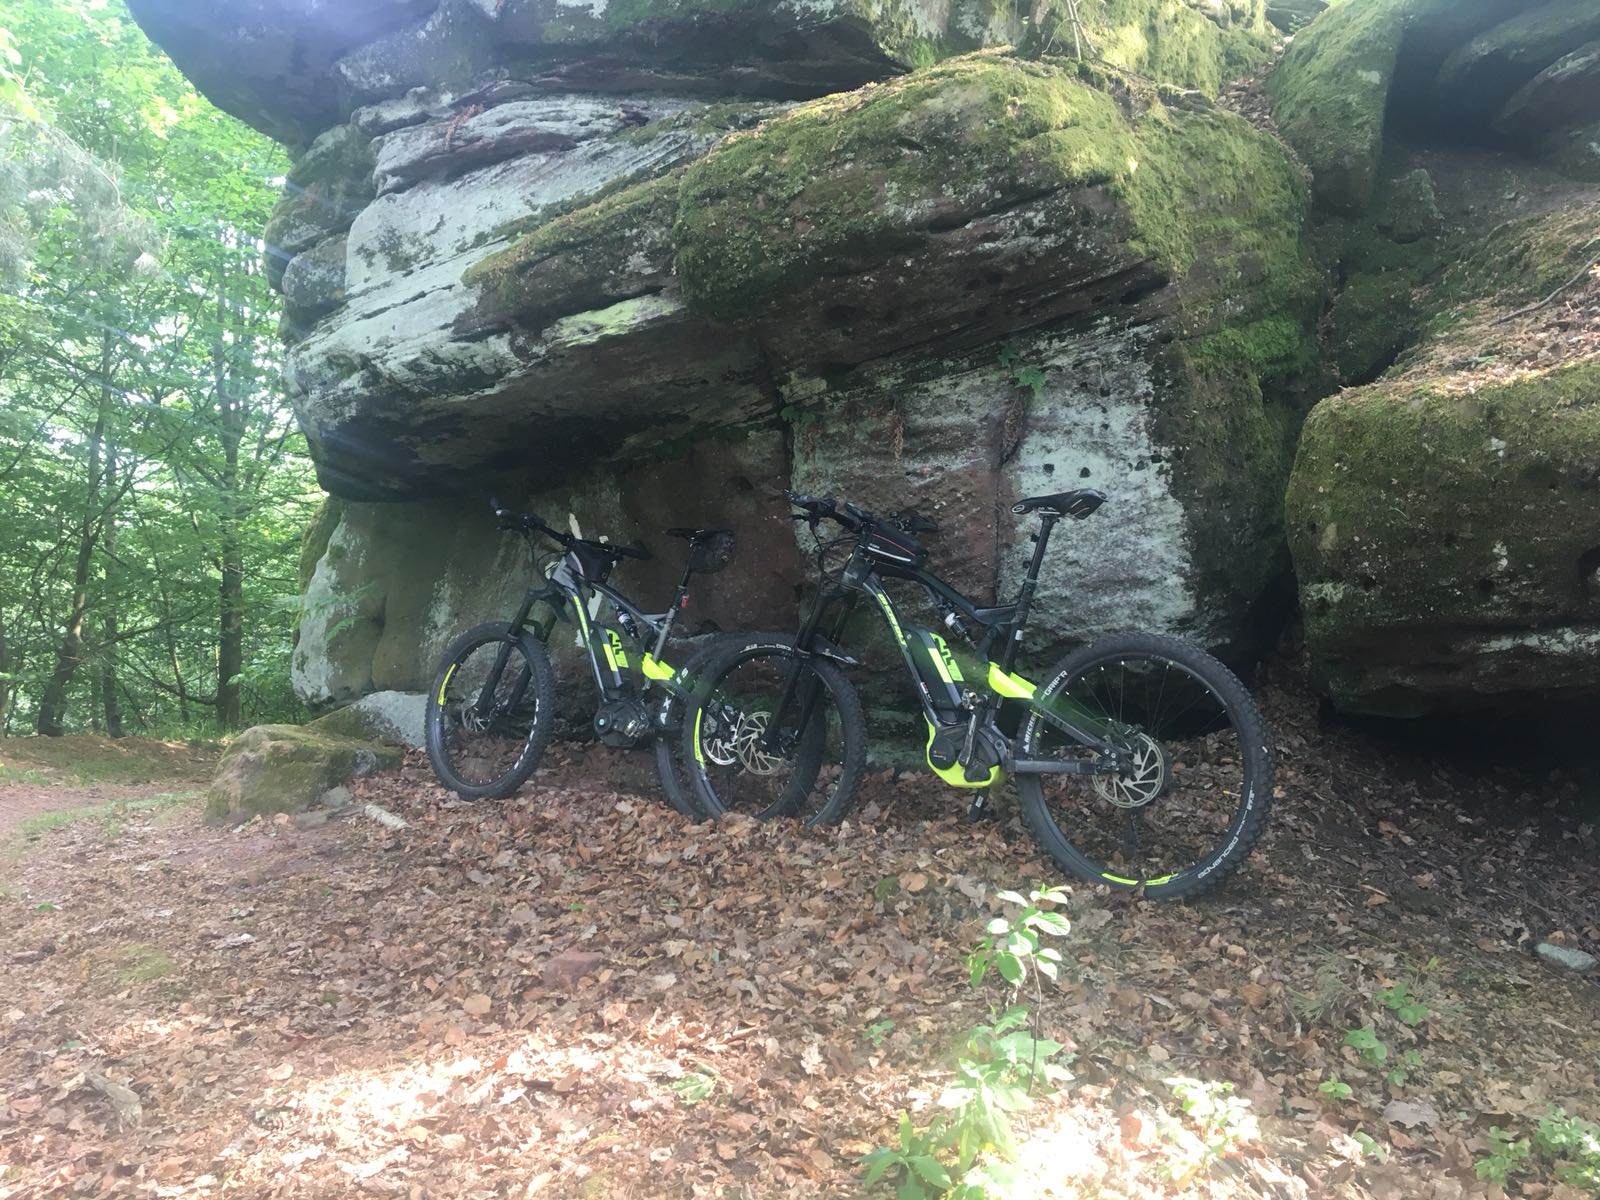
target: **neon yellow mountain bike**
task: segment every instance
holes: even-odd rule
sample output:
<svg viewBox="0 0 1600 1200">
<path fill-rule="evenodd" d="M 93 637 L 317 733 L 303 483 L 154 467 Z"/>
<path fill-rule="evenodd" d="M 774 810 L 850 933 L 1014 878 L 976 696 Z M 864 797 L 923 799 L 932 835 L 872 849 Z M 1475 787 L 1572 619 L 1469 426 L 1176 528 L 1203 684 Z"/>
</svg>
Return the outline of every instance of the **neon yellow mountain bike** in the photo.
<svg viewBox="0 0 1600 1200">
<path fill-rule="evenodd" d="M 534 555 L 536 535 L 556 543 L 563 552 L 551 571 L 529 590 L 511 621 L 483 623 L 462 633 L 444 653 L 430 688 L 425 716 L 426 747 L 434 772 L 444 785 L 469 800 L 512 795 L 535 770 L 553 732 L 556 705 L 555 676 L 545 644 L 557 618 L 574 621 L 600 697 L 592 727 L 603 744 L 627 748 L 650 746 L 665 797 L 676 810 L 697 818 L 703 815 L 678 777 L 673 758 L 678 739 L 679 700 L 705 648 L 679 670 L 663 658 L 675 618 L 685 604 L 692 575 L 719 571 L 731 560 L 735 537 L 727 529 L 670 529 L 667 534 L 688 542 L 688 555 L 670 607 L 662 613 L 647 613 L 607 582 L 614 567 L 623 560 L 651 558 L 644 548 L 583 539 L 554 528 L 537 515 L 513 513 L 490 501 L 501 528 L 522 534 Z M 529 620 L 542 603 L 543 620 Z M 610 611 L 597 620 L 594 608 Z"/>
<path fill-rule="evenodd" d="M 785 493 L 814 534 L 827 521 L 839 536 L 817 540 L 826 585 L 797 636 L 762 634 L 725 639 L 699 667 L 682 724 L 682 765 L 699 807 L 710 817 L 738 809 L 759 817 L 792 816 L 812 824 L 834 824 L 851 810 L 864 772 L 866 732 L 862 707 L 841 669 L 855 663 L 838 645 L 853 610 L 864 601 L 882 617 L 911 677 L 926 725 L 925 762 L 941 782 L 973 794 L 976 812 L 1003 778 L 1015 779 L 1022 815 L 1043 849 L 1070 875 L 1159 898 L 1189 897 L 1220 883 L 1244 861 L 1264 830 L 1272 798 L 1272 754 L 1264 721 L 1244 686 L 1222 662 L 1182 639 L 1142 633 L 1111 634 L 1072 654 L 1035 684 L 1015 671 L 1051 532 L 1063 517 L 1087 519 L 1105 503 L 1105 495 L 1088 489 L 1024 499 L 1013 511 L 1041 519 L 1030 565 L 1013 603 L 980 608 L 924 567 L 929 553 L 915 535 L 938 532 L 935 522 L 912 516 L 883 519 L 849 502 Z M 904 622 L 884 586 L 884 579 L 906 580 L 925 589 L 950 633 L 967 641 L 983 665 L 982 678 L 967 679 L 942 634 Z"/>
</svg>

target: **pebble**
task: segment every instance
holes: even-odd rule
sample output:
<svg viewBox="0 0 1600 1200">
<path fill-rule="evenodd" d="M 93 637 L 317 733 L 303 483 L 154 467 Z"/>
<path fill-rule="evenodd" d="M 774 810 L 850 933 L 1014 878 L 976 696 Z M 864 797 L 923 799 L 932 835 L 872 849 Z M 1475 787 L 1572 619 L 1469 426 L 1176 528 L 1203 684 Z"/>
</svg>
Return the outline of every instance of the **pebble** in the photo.
<svg viewBox="0 0 1600 1200">
<path fill-rule="evenodd" d="M 1553 964 L 1580 973 L 1586 973 L 1600 966 L 1600 962 L 1594 955 L 1550 942 L 1542 942 L 1537 947 L 1537 952 L 1540 957 Z"/>
</svg>

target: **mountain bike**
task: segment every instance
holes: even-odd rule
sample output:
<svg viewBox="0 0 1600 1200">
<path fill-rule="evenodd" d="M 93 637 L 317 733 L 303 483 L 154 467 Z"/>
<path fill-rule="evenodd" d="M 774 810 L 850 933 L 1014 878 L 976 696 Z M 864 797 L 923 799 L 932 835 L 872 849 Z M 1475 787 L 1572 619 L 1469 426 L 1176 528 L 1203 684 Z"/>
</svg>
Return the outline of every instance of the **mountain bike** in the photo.
<svg viewBox="0 0 1600 1200">
<path fill-rule="evenodd" d="M 662 657 L 677 615 L 686 604 L 691 577 L 720 571 L 731 559 L 735 540 L 731 530 L 674 528 L 665 532 L 688 543 L 686 562 L 669 609 L 651 615 L 607 583 L 611 571 L 624 559 L 649 560 L 645 548 L 584 539 L 553 528 L 538 515 L 513 513 L 490 501 L 501 528 L 522 534 L 537 565 L 539 535 L 559 545 L 562 554 L 539 587 L 531 587 L 511 621 L 483 623 L 462 633 L 444 653 L 428 695 L 425 718 L 427 753 L 438 780 L 465 799 L 510 796 L 533 773 L 550 739 L 555 719 L 555 677 L 545 645 L 557 620 L 574 621 L 600 697 L 592 728 L 604 744 L 631 749 L 650 742 L 663 792 L 674 809 L 697 820 L 704 816 L 677 776 L 674 760 L 680 702 L 704 649 L 679 670 Z M 601 623 L 591 614 L 600 604 L 610 607 L 613 623 Z M 542 605 L 543 620 L 529 623 L 536 607 Z"/>
<path fill-rule="evenodd" d="M 1059 520 L 1090 518 L 1107 501 L 1103 493 L 1086 489 L 1024 499 L 1012 511 L 1039 517 L 1030 564 L 1013 603 L 980 608 L 924 567 L 930 553 L 915 535 L 938 533 L 937 522 L 913 514 L 882 519 L 851 503 L 785 492 L 818 543 L 818 562 L 825 584 L 797 635 L 760 634 L 726 640 L 702 665 L 682 725 L 684 768 L 699 805 L 709 817 L 740 809 L 758 816 L 795 816 L 812 825 L 838 822 L 853 806 L 864 766 L 866 733 L 862 709 L 840 668 L 855 664 L 838 644 L 857 605 L 864 601 L 880 614 L 913 682 L 927 730 L 923 760 L 941 782 L 975 793 L 974 815 L 988 803 L 988 792 L 1009 776 L 1015 780 L 1022 816 L 1041 847 L 1069 875 L 1160 899 L 1195 895 L 1220 883 L 1242 863 L 1264 831 L 1272 796 L 1272 754 L 1264 721 L 1246 690 L 1229 669 L 1197 646 L 1176 638 L 1135 632 L 1112 634 L 1072 653 L 1035 684 L 1015 671 L 1047 547 Z M 884 579 L 908 580 L 925 590 L 949 633 L 962 639 L 981 661 L 978 679 L 968 679 L 943 634 L 905 622 L 884 587 Z M 839 535 L 822 538 L 821 522 Z"/>
</svg>

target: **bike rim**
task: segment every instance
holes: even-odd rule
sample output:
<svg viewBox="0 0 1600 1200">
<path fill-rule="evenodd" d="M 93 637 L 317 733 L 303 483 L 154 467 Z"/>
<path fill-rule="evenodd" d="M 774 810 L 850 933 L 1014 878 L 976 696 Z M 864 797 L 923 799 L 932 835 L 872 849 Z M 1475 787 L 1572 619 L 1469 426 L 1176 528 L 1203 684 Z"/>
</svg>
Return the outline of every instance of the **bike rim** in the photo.
<svg viewBox="0 0 1600 1200">
<path fill-rule="evenodd" d="M 837 787 L 844 760 L 844 727 L 830 692 L 816 673 L 801 663 L 794 700 L 778 715 L 787 677 L 797 667 L 793 659 L 759 657 L 738 661 L 720 677 L 696 715 L 696 764 L 705 788 L 718 809 L 764 819 L 787 817 L 813 823 Z"/>
<path fill-rule="evenodd" d="M 504 643 L 493 641 L 473 646 L 452 665 L 437 694 L 442 753 L 458 784 L 474 788 L 490 787 L 515 771 L 526 754 L 539 718 L 539 703 L 531 665 L 521 648 L 513 644 L 498 675 L 493 672 Z"/>
<path fill-rule="evenodd" d="M 1184 666 L 1154 653 L 1131 652 L 1109 655 L 1077 669 L 1072 676 L 1049 689 L 1049 695 L 1067 711 L 1078 710 L 1111 727 L 1120 743 L 1122 769 L 1112 774 L 1038 776 L 1048 817 L 1092 873 L 1115 885 L 1158 887 L 1195 872 L 1210 872 L 1225 856 L 1252 801 L 1249 754 L 1239 718 L 1215 687 Z M 1030 717 L 1028 753 L 1032 757 L 1106 762 L 1040 716 Z"/>
</svg>

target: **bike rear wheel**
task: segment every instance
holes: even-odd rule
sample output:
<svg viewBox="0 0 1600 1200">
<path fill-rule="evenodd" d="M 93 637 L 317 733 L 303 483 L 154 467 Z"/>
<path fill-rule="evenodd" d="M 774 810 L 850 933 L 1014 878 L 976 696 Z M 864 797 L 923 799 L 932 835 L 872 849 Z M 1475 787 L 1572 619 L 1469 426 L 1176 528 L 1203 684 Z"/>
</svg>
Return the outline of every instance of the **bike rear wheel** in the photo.
<svg viewBox="0 0 1600 1200">
<path fill-rule="evenodd" d="M 772 635 L 732 640 L 706 662 L 685 714 L 681 761 L 701 808 L 708 817 L 739 811 L 762 820 L 789 816 L 809 826 L 836 824 L 852 809 L 865 767 L 865 717 L 854 689 L 832 663 L 797 651 L 788 637 Z"/>
<path fill-rule="evenodd" d="M 513 634 L 505 623 L 487 623 L 466 631 L 447 649 L 429 692 L 425 715 L 426 746 L 431 765 L 442 784 L 466 799 L 497 798 L 513 794 L 536 768 L 550 739 L 554 717 L 554 675 L 544 646 L 525 631 Z"/>
<path fill-rule="evenodd" d="M 1201 649 L 1177 638 L 1134 633 L 1109 636 L 1066 658 L 1038 691 L 1036 702 L 1070 720 L 1085 715 L 1115 730 L 1126 750 L 1124 769 L 1112 775 L 1017 774 L 1020 811 L 1043 849 L 1070 875 L 1163 900 L 1195 896 L 1220 884 L 1242 864 L 1264 831 L 1272 800 L 1273 759 L 1265 724 L 1249 693 L 1228 668 Z M 1098 756 L 1037 712 L 1030 712 L 1021 726 L 1019 758 L 1098 761 Z"/>
</svg>

